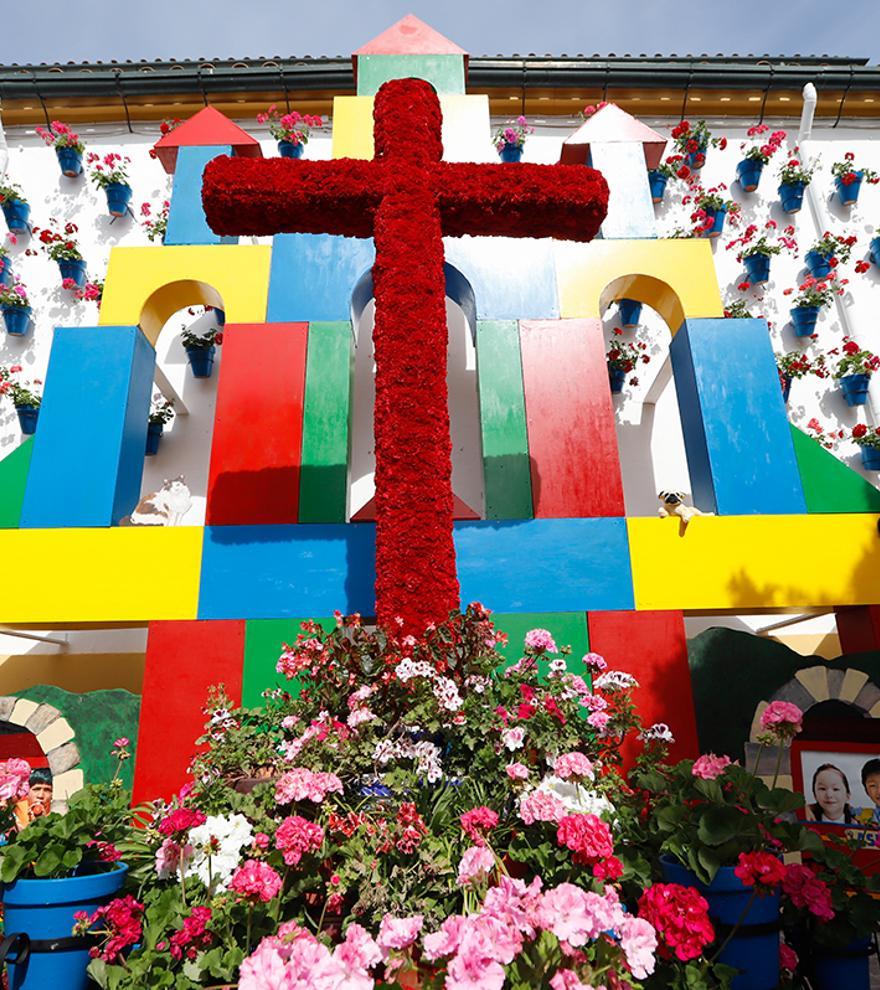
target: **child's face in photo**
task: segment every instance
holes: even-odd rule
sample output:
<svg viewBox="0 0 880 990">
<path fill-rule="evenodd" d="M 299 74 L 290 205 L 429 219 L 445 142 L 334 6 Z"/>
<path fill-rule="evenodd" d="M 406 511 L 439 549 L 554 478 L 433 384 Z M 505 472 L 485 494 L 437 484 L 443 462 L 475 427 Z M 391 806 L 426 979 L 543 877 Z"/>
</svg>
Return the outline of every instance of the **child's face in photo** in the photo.
<svg viewBox="0 0 880 990">
<path fill-rule="evenodd" d="M 875 805 L 880 805 L 880 773 L 875 773 L 868 776 L 865 781 L 865 790 Z"/>
<path fill-rule="evenodd" d="M 831 769 L 824 769 L 817 775 L 814 788 L 814 795 L 825 816 L 834 819 L 838 819 L 844 817 L 844 809 L 849 797 L 845 784 L 840 773 Z M 880 775 L 877 776 L 878 796 L 880 796 Z"/>
</svg>

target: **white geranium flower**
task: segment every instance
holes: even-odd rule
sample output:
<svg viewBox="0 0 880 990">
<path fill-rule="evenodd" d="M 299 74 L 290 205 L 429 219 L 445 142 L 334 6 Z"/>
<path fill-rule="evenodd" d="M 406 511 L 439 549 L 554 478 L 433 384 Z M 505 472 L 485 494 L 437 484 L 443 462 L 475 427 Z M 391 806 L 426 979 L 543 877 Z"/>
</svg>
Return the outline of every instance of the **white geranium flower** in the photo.
<svg viewBox="0 0 880 990">
<path fill-rule="evenodd" d="M 214 891 L 226 888 L 241 859 L 241 849 L 251 846 L 253 839 L 253 830 L 249 821 L 239 813 L 228 817 L 220 816 L 208 816 L 204 823 L 190 830 L 188 840 L 193 849 L 193 857 L 187 870 L 187 876 L 197 876 L 207 888 L 213 886 Z"/>
<path fill-rule="evenodd" d="M 614 806 L 605 796 L 589 790 L 580 784 L 572 780 L 564 780 L 552 774 L 543 778 L 536 789 L 547 793 L 557 798 L 565 807 L 568 812 L 575 814 L 593 814 L 611 823 L 614 811 Z"/>
</svg>

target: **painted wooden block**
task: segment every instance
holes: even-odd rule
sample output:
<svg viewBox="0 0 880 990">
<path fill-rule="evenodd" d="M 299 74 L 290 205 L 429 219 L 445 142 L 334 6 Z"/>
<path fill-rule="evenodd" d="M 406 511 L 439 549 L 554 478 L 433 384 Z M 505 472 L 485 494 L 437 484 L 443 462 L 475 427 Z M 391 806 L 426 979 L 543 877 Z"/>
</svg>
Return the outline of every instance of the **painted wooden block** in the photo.
<svg viewBox="0 0 880 990">
<path fill-rule="evenodd" d="M 857 512 L 880 512 L 880 492 L 870 482 L 823 447 L 814 439 L 790 423 L 791 434 L 808 512 L 812 513 Z"/>
<path fill-rule="evenodd" d="M 33 448 L 33 437 L 29 437 L 0 461 L 0 528 L 17 528 L 19 525 L 27 480 Z"/>
<path fill-rule="evenodd" d="M 419 78 L 430 82 L 438 93 L 465 94 L 465 65 L 462 55 L 444 55 L 432 54 L 410 55 L 366 54 L 357 57 L 357 94 L 362 96 L 376 94 L 383 83 L 391 79 L 406 78 Z"/>
<path fill-rule="evenodd" d="M 535 518 L 624 516 L 625 509 L 614 413 L 609 385 L 601 320 L 521 321 L 520 330 L 531 474 L 531 486 Z"/>
<path fill-rule="evenodd" d="M 166 233 L 164 239 L 165 246 L 193 245 L 208 245 L 224 243 L 237 243 L 237 238 L 222 238 L 211 230 L 207 223 L 202 205 L 202 174 L 207 163 L 219 155 L 231 155 L 232 149 L 228 146 L 181 147 L 178 153 Z"/>
<path fill-rule="evenodd" d="M 154 349 L 136 326 L 91 328 L 57 328 L 53 338 L 38 431 L 35 437 L 20 523 L 25 528 L 111 526 L 131 512 L 139 499 L 155 358 Z M 58 493 L 63 479 L 63 497 Z"/>
<path fill-rule="evenodd" d="M 267 317 L 269 322 L 304 321 L 344 321 L 350 318 L 352 292 L 359 279 L 373 265 L 374 249 L 372 239 L 357 239 L 324 234 L 280 234 L 273 238 Z"/>
<path fill-rule="evenodd" d="M 633 694 L 640 717 L 646 727 L 658 722 L 668 724 L 676 741 L 671 750 L 673 760 L 694 758 L 700 754 L 683 616 L 680 611 L 594 612 L 588 614 L 590 649 L 604 657 L 610 669 L 624 671 L 634 676 L 640 685 Z M 636 756 L 640 746 L 631 746 L 623 754 L 630 761 Z"/>
<path fill-rule="evenodd" d="M 222 684 L 233 705 L 240 705 L 245 634 L 245 623 L 241 621 L 217 622 L 151 622 L 149 628 L 135 772 L 133 800 L 134 804 L 159 798 L 168 799 L 188 780 L 187 768 L 197 750 L 194 740 L 203 734 L 206 717 L 204 713 L 210 687 Z"/>
<path fill-rule="evenodd" d="M 299 692 L 298 680 L 289 681 L 284 675 L 277 673 L 277 663 L 284 643 L 294 644 L 304 617 L 298 618 L 250 620 L 246 622 L 242 695 L 242 705 L 249 707 L 260 707 L 263 703 L 263 692 L 278 687 L 296 697 Z M 335 618 L 315 619 L 328 633 L 335 625 Z"/>
<path fill-rule="evenodd" d="M 598 146 L 620 143 L 633 143 L 638 145 L 641 151 L 641 161 L 644 170 L 657 168 L 661 161 L 667 142 L 666 138 L 615 104 L 608 103 L 586 119 L 576 132 L 564 141 L 560 156 L 560 162 L 566 164 L 586 164 Z"/>
<path fill-rule="evenodd" d="M 527 519 L 533 516 L 530 466 L 522 367 L 518 324 L 513 321 L 478 321 L 476 348 L 486 515 L 487 519 Z"/>
<path fill-rule="evenodd" d="M 581 657 L 590 650 L 586 613 L 581 612 L 555 612 L 551 613 L 529 613 L 493 614 L 492 618 L 497 628 L 508 635 L 508 644 L 497 649 L 505 658 L 504 668 L 516 662 L 523 656 L 525 634 L 535 628 L 547 629 L 553 636 L 557 647 L 571 646 L 571 652 L 567 657 L 567 665 L 570 672 L 585 675 Z M 546 654 L 548 661 L 563 656 L 559 652 Z M 549 664 L 542 661 L 540 668 L 542 674 L 547 672 Z"/>
<path fill-rule="evenodd" d="M 261 147 L 258 141 L 214 107 L 207 106 L 159 139 L 154 148 L 158 159 L 167 173 L 174 174 L 180 148 L 210 146 L 230 148 L 235 156 L 254 158 L 262 157 Z"/>
<path fill-rule="evenodd" d="M 225 324 L 222 362 L 220 367 L 209 473 L 206 520 L 209 525 L 235 525 L 295 523 L 298 518 L 307 332 L 306 323 Z"/>
<path fill-rule="evenodd" d="M 118 325 L 139 325 L 151 343 L 155 344 L 166 321 L 178 310 L 197 304 L 206 304 L 224 310 L 228 323 L 257 323 L 265 321 L 272 248 L 267 245 L 203 245 L 168 247 L 115 247 L 111 252 L 99 323 L 102 327 Z"/>
<path fill-rule="evenodd" d="M 670 352 L 694 501 L 700 509 L 724 515 L 768 515 L 806 512 L 806 505 L 767 324 L 763 319 L 688 319 L 671 343 Z"/>
<path fill-rule="evenodd" d="M 639 142 L 619 142 L 615 143 L 595 142 L 591 145 L 590 164 L 606 177 L 610 192 L 608 212 L 601 228 L 601 237 L 605 239 L 617 239 L 654 238 L 656 234 L 655 212 L 651 196 L 643 148 Z"/>
<path fill-rule="evenodd" d="M 444 36 L 413 14 L 407 14 L 374 38 L 364 44 L 352 54 L 356 66 L 360 65 L 361 57 L 367 55 L 427 55 L 440 54 L 467 57 L 465 50 Z"/>
<path fill-rule="evenodd" d="M 317 322 L 309 324 L 305 387 L 299 503 L 299 521 L 305 523 L 345 522 L 348 496 L 348 459 L 352 392 L 353 342 L 351 324 L 346 321 L 333 323 Z"/>
</svg>

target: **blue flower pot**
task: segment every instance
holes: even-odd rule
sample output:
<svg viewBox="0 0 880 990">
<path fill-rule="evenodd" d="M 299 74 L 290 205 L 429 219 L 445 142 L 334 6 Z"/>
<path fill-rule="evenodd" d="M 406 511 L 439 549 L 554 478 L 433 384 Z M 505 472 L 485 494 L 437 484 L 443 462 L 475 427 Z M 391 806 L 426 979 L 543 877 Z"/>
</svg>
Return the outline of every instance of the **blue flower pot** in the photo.
<svg viewBox="0 0 880 990">
<path fill-rule="evenodd" d="M 643 303 L 630 299 L 622 299 L 618 301 L 618 309 L 622 327 L 628 329 L 633 328 L 638 326 Z"/>
<path fill-rule="evenodd" d="M 782 394 L 784 403 L 788 403 L 793 379 L 789 376 L 785 375 L 781 377 L 781 382 Z"/>
<path fill-rule="evenodd" d="M 813 335 L 816 331 L 816 325 L 820 308 L 817 306 L 799 306 L 791 309 L 790 313 L 796 336 L 801 337 L 805 337 Z"/>
<path fill-rule="evenodd" d="M 663 201 L 668 178 L 665 174 L 655 170 L 651 170 L 648 174 L 651 197 L 654 204 L 658 204 Z"/>
<path fill-rule="evenodd" d="M 839 380 L 839 386 L 847 405 L 851 407 L 865 405 L 867 401 L 870 375 L 860 373 L 842 376 Z"/>
<path fill-rule="evenodd" d="M 148 426 L 146 442 L 146 456 L 155 456 L 158 452 L 164 429 L 164 424 L 149 422 Z"/>
<path fill-rule="evenodd" d="M 304 143 L 298 143 L 296 144 L 290 141 L 282 140 L 277 143 L 278 150 L 281 157 L 296 159 L 302 158 L 304 151 Z"/>
<path fill-rule="evenodd" d="M 207 378 L 211 377 L 215 353 L 215 345 L 211 344 L 208 348 L 185 347 L 194 378 Z"/>
<path fill-rule="evenodd" d="M 768 282 L 771 262 L 771 256 L 763 254 L 755 254 L 744 257 L 743 262 L 745 270 L 747 274 L 749 283 L 753 285 Z"/>
<path fill-rule="evenodd" d="M 121 890 L 127 870 L 126 866 L 120 865 L 108 872 L 53 880 L 45 879 L 21 879 L 3 888 L 4 930 L 6 935 L 24 933 L 32 943 L 25 959 L 23 953 L 16 953 L 14 962 L 8 962 L 9 990 L 63 990 L 88 990 L 92 985 L 85 970 L 90 960 L 89 949 L 93 942 L 90 938 L 73 938 L 74 914 L 82 910 L 91 914 L 99 907 L 107 903 Z"/>
<path fill-rule="evenodd" d="M 11 259 L 8 257 L 0 257 L 0 285 L 4 285 L 7 286 L 12 284 L 13 267 Z"/>
<path fill-rule="evenodd" d="M 761 160 L 752 158 L 746 158 L 739 162 L 736 168 L 736 172 L 737 178 L 741 187 L 744 192 L 752 192 L 757 189 L 763 170 L 764 164 Z"/>
<path fill-rule="evenodd" d="M 861 446 L 860 450 L 863 467 L 868 470 L 876 470 L 880 471 L 880 448 L 876 448 L 867 446 Z"/>
<path fill-rule="evenodd" d="M 724 206 L 720 209 L 716 210 L 706 210 L 707 215 L 712 221 L 712 225 L 706 232 L 705 236 L 713 239 L 719 237 L 723 230 L 727 210 Z"/>
<path fill-rule="evenodd" d="M 782 210 L 788 214 L 793 214 L 799 212 L 802 207 L 805 188 L 805 184 L 801 181 L 789 183 L 783 183 L 779 185 L 778 190 L 780 198 Z"/>
<path fill-rule="evenodd" d="M 705 165 L 707 149 L 705 146 L 700 146 L 697 151 L 686 154 L 685 158 L 689 167 L 695 170 L 699 170 Z"/>
<path fill-rule="evenodd" d="M 36 430 L 39 412 L 39 406 L 25 405 L 15 407 L 19 419 L 21 432 L 25 435 L 33 435 Z"/>
<path fill-rule="evenodd" d="M 831 270 L 830 259 L 834 257 L 834 254 L 825 255 L 815 250 L 809 250 L 805 256 L 805 263 L 811 275 L 815 278 L 820 279 L 825 278 L 830 274 Z"/>
<path fill-rule="evenodd" d="M 4 201 L 2 205 L 2 209 L 8 228 L 11 232 L 23 232 L 29 230 L 30 206 L 28 203 L 22 200 L 13 198 Z"/>
<path fill-rule="evenodd" d="M 861 185 L 863 172 L 857 170 L 856 175 L 856 180 L 848 185 L 843 183 L 839 177 L 835 177 L 835 182 L 838 198 L 841 205 L 850 206 L 857 202 Z"/>
<path fill-rule="evenodd" d="M 29 328 L 32 311 L 31 307 L 27 306 L 3 306 L 2 312 L 7 333 L 18 336 L 22 336 L 26 334 Z"/>
<path fill-rule="evenodd" d="M 86 267 L 86 263 L 84 259 L 77 259 L 75 260 L 58 260 L 57 263 L 63 280 L 68 278 L 73 280 L 80 289 L 85 286 L 87 272 Z"/>
<path fill-rule="evenodd" d="M 869 963 L 872 947 L 872 938 L 857 939 L 841 949 L 836 950 L 815 946 L 810 962 L 810 974 L 811 984 L 814 990 L 869 990 L 870 984 L 870 970 Z"/>
<path fill-rule="evenodd" d="M 505 144 L 499 152 L 502 161 L 510 163 L 520 161 L 523 153 L 522 146 L 510 144 Z"/>
<path fill-rule="evenodd" d="M 83 170 L 82 161 L 82 153 L 73 148 L 67 147 L 59 147 L 55 149 L 57 158 L 63 175 L 70 177 L 75 177 L 81 174 Z"/>
<path fill-rule="evenodd" d="M 112 183 L 105 187 L 105 191 L 109 214 L 115 217 L 120 217 L 125 215 L 128 211 L 130 201 L 132 197 L 132 190 L 129 184 L 125 183 Z"/>
<path fill-rule="evenodd" d="M 615 394 L 621 393 L 625 382 L 627 373 L 619 369 L 613 368 L 609 368 L 608 371 L 611 392 Z"/>
<path fill-rule="evenodd" d="M 869 258 L 873 264 L 880 266 L 880 236 L 876 236 L 870 241 L 869 252 Z"/>
<path fill-rule="evenodd" d="M 719 962 L 738 969 L 740 973 L 732 980 L 732 990 L 776 990 L 780 977 L 779 952 L 779 927 L 780 899 L 778 893 L 767 892 L 752 899 L 753 889 L 745 886 L 735 875 L 733 867 L 721 867 L 710 885 L 703 884 L 696 875 L 670 857 L 663 856 L 660 860 L 664 881 L 698 889 L 708 902 L 710 915 L 719 936 L 717 944 L 721 943 L 725 929 L 742 921 L 734 937 L 730 939 L 719 957 Z M 742 917 L 750 901 L 747 913 Z"/>
</svg>

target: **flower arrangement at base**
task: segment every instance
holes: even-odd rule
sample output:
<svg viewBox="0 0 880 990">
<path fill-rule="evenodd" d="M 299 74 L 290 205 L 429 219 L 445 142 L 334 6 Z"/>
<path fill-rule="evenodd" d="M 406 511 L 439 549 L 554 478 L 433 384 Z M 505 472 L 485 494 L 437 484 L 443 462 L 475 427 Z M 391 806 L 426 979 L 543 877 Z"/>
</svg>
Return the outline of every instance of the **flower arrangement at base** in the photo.
<svg viewBox="0 0 880 990">
<path fill-rule="evenodd" d="M 863 167 L 859 168 L 854 164 L 855 156 L 853 152 L 846 152 L 842 161 L 836 161 L 831 168 L 831 173 L 834 177 L 838 199 L 842 205 L 851 206 L 857 201 L 862 181 L 866 181 L 870 184 L 877 184 L 880 180 L 880 175 L 871 169 Z"/>
<path fill-rule="evenodd" d="M 786 132 L 781 130 L 773 131 L 765 140 L 763 136 L 770 130 L 768 125 L 761 123 L 750 127 L 747 131 L 747 138 L 758 139 L 753 143 L 745 142 L 741 143 L 740 148 L 743 153 L 743 158 L 737 166 L 737 178 L 743 190 L 750 193 L 757 188 L 764 166 L 769 163 L 772 156 L 778 152 L 786 136 Z"/>
<path fill-rule="evenodd" d="M 688 120 L 683 120 L 672 129 L 671 133 L 676 149 L 684 156 L 688 166 L 695 171 L 701 169 L 705 163 L 707 151 L 710 146 L 722 150 L 726 149 L 727 141 L 726 137 L 717 138 L 713 137 L 705 120 L 700 120 L 692 125 Z"/>
<path fill-rule="evenodd" d="M 769 280 L 770 259 L 784 250 L 794 253 L 797 251 L 797 243 L 794 237 L 794 226 L 787 226 L 777 238 L 775 243 L 771 243 L 769 236 L 776 232 L 778 224 L 774 221 L 769 219 L 764 226 L 764 231 L 759 234 L 757 225 L 753 224 L 748 225 L 740 237 L 732 239 L 726 246 L 727 251 L 738 247 L 737 260 L 745 265 L 746 272 L 745 289 L 751 285 L 760 284 Z M 744 286 L 741 282 L 738 287 L 744 291 Z"/>
<path fill-rule="evenodd" d="M 798 380 L 812 374 L 821 379 L 826 378 L 829 374 L 826 363 L 826 358 L 825 354 L 819 354 L 817 358 L 812 358 L 803 351 L 791 351 L 777 356 L 776 361 L 779 378 L 784 400 L 787 402 L 793 380 Z"/>
<path fill-rule="evenodd" d="M 111 151 L 102 157 L 92 152 L 87 157 L 87 162 L 90 166 L 89 176 L 95 187 L 104 190 L 110 215 L 116 217 L 123 216 L 128 212 L 132 193 L 127 169 L 131 159 Z"/>
<path fill-rule="evenodd" d="M 815 166 L 802 160 L 799 149 L 795 148 L 791 156 L 779 170 L 778 175 L 779 184 L 778 189 L 783 211 L 789 214 L 798 213 L 802 207 L 804 192 L 806 188 L 811 182 Z"/>
<path fill-rule="evenodd" d="M 26 287 L 16 278 L 11 285 L 0 283 L 0 307 L 7 333 L 20 336 L 26 333 L 30 324 L 32 310 L 30 306 Z"/>
<path fill-rule="evenodd" d="M 606 354 L 606 360 L 608 368 L 610 385 L 612 393 L 620 393 L 626 380 L 626 376 L 636 369 L 639 363 L 647 363 L 651 360 L 647 352 L 647 344 L 641 340 L 630 341 L 618 339 L 613 339 Z M 634 377 L 629 379 L 629 384 L 635 386 L 639 385 L 638 378 Z M 615 338 L 620 337 L 620 331 L 615 329 Z"/>
<path fill-rule="evenodd" d="M 282 114 L 278 113 L 277 106 L 272 104 L 266 112 L 257 114 L 257 123 L 268 124 L 270 132 L 278 143 L 279 152 L 282 157 L 295 158 L 301 157 L 311 135 L 311 128 L 321 127 L 324 121 L 320 115 L 304 115 L 295 110 Z"/>
<path fill-rule="evenodd" d="M 160 244 L 164 244 L 164 240 L 167 228 L 170 208 L 170 200 L 164 200 L 153 216 L 153 207 L 147 202 L 141 203 L 140 214 L 144 218 L 140 224 L 146 232 L 148 239 L 152 242 L 158 240 Z"/>
<path fill-rule="evenodd" d="M 534 128 L 528 124 L 528 119 L 521 115 L 514 120 L 509 121 L 497 130 L 493 138 L 493 144 L 502 160 L 506 162 L 518 162 L 521 158 L 527 136 L 534 132 Z"/>
<path fill-rule="evenodd" d="M 0 183 L 0 206 L 9 230 L 12 234 L 27 232 L 29 228 L 30 206 L 21 189 L 18 185 L 3 179 Z"/>
<path fill-rule="evenodd" d="M 46 145 L 54 149 L 63 175 L 70 177 L 76 177 L 83 172 L 82 157 L 85 146 L 77 134 L 66 124 L 57 120 L 52 120 L 49 128 L 36 127 L 36 132 L 42 139 Z"/>
<path fill-rule="evenodd" d="M 79 250 L 74 235 L 79 231 L 76 224 L 68 222 L 60 229 L 33 227 L 33 234 L 37 235 L 43 249 L 58 265 L 62 280 L 71 279 L 76 287 L 83 288 L 86 281 L 86 264 Z M 50 218 L 49 223 L 54 225 L 59 222 L 54 218 Z"/>
</svg>

